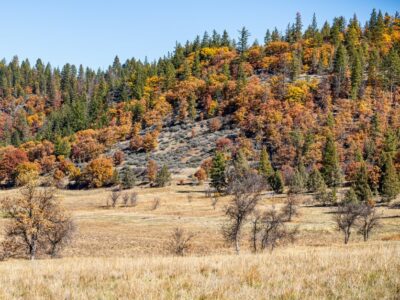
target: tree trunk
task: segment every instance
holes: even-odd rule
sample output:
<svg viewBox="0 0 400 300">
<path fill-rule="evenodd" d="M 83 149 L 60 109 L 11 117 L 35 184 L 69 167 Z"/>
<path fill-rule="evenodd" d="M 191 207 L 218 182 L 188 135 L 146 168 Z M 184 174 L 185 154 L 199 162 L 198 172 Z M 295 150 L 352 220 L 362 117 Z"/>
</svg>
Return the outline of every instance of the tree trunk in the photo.
<svg viewBox="0 0 400 300">
<path fill-rule="evenodd" d="M 236 254 L 239 255 L 240 251 L 240 246 L 239 235 L 236 235 L 235 242 L 235 246 Z"/>
<path fill-rule="evenodd" d="M 350 233 L 347 229 L 345 232 L 345 238 L 344 243 L 347 244 L 349 240 L 350 234 Z"/>
</svg>

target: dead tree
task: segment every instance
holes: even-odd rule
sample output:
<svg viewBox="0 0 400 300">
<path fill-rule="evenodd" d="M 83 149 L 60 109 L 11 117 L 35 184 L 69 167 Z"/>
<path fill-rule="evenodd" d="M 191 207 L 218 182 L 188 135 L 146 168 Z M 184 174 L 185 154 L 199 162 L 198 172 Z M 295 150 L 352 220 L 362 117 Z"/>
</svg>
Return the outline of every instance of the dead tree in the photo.
<svg viewBox="0 0 400 300">
<path fill-rule="evenodd" d="M 121 191 L 118 189 L 114 190 L 113 190 L 110 195 L 109 198 L 111 202 L 112 207 L 115 208 L 119 199 L 121 195 Z"/>
<path fill-rule="evenodd" d="M 262 225 L 261 234 L 261 248 L 264 249 L 269 248 L 272 252 L 279 244 L 283 244 L 288 242 L 293 243 L 295 240 L 298 233 L 298 229 L 288 230 L 285 225 L 285 215 L 281 212 L 277 211 L 274 207 L 266 211 L 263 215 L 261 219 L 261 227 Z"/>
<path fill-rule="evenodd" d="M 129 205 L 128 204 L 130 197 L 128 193 L 124 193 L 122 197 L 123 203 L 125 207 Z"/>
<path fill-rule="evenodd" d="M 195 235 L 191 233 L 185 233 L 183 229 L 179 228 L 175 228 L 172 234 L 168 243 L 168 250 L 173 254 L 179 256 L 184 256 L 190 248 L 191 246 L 190 242 Z"/>
<path fill-rule="evenodd" d="M 244 176 L 236 177 L 236 179 L 231 180 L 228 187 L 228 193 L 232 195 L 233 197 L 230 203 L 226 208 L 225 213 L 229 220 L 223 227 L 223 233 L 225 240 L 235 245 L 236 254 L 240 254 L 240 241 L 242 228 L 248 217 L 254 210 L 260 198 L 260 194 L 262 190 L 263 186 L 261 177 L 259 175 L 249 172 Z"/>
<path fill-rule="evenodd" d="M 360 215 L 360 206 L 356 204 L 351 203 L 347 203 L 338 207 L 335 217 L 334 216 L 337 226 L 338 230 L 343 232 L 344 236 L 344 243 L 347 244 L 349 240 L 351 233 L 351 228 L 354 226 L 357 219 Z"/>
<path fill-rule="evenodd" d="M 161 203 L 159 202 L 161 201 L 160 198 L 156 197 L 153 199 L 153 201 L 152 205 L 151 210 L 155 210 L 159 207 Z"/>
<path fill-rule="evenodd" d="M 134 207 L 137 205 L 138 197 L 138 196 L 137 192 L 131 192 L 130 195 L 130 204 L 133 208 Z"/>
<path fill-rule="evenodd" d="M 46 231 L 46 235 L 48 242 L 48 248 L 47 252 L 52 258 L 57 257 L 62 248 L 66 246 L 72 239 L 73 235 L 76 231 L 76 227 L 74 223 L 69 215 L 60 211 L 54 215 L 51 221 L 50 230 Z"/>
<path fill-rule="evenodd" d="M 70 218 L 59 205 L 55 195 L 54 189 L 50 188 L 39 189 L 35 183 L 31 182 L 20 190 L 21 197 L 15 198 L 6 198 L 1 201 L 1 210 L 10 218 L 5 230 L 5 237 L 1 245 L 3 258 L 12 257 L 27 257 L 32 260 L 36 258 L 36 255 L 49 253 L 53 256 L 57 253 L 59 249 L 69 241 L 71 236 L 71 226 L 64 226 L 72 222 Z"/>
<path fill-rule="evenodd" d="M 258 210 L 254 210 L 251 220 L 251 236 L 250 240 L 253 252 L 256 253 L 258 250 L 258 245 L 259 235 L 262 228 L 261 227 L 261 215 L 259 211 Z"/>
<path fill-rule="evenodd" d="M 368 204 L 364 204 L 360 207 L 360 211 L 358 221 L 359 228 L 358 229 L 358 233 L 363 236 L 364 241 L 368 241 L 371 231 L 378 226 L 379 226 L 379 222 L 380 216 L 376 213 L 376 208 Z"/>
<path fill-rule="evenodd" d="M 286 221 L 291 222 L 292 218 L 293 217 L 298 215 L 298 196 L 292 193 L 289 193 L 287 196 L 285 204 L 283 208 L 282 207 L 282 212 L 286 220 Z"/>
</svg>

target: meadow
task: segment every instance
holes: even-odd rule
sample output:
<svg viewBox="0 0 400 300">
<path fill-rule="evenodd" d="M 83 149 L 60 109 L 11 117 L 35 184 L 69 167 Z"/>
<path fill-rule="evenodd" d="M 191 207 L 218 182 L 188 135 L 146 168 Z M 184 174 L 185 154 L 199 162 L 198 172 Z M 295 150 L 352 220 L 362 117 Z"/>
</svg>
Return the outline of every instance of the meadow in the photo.
<svg viewBox="0 0 400 300">
<path fill-rule="evenodd" d="M 343 236 L 336 228 L 333 218 L 334 208 L 314 206 L 311 195 L 303 195 L 299 213 L 288 226 L 299 226 L 299 235 L 295 243 L 276 248 L 273 252 L 251 253 L 248 235 L 242 237 L 243 248 L 241 255 L 235 255 L 232 247 L 224 242 L 220 229 L 225 221 L 224 208 L 228 203 L 230 197 L 221 197 L 214 208 L 210 199 L 205 194 L 206 186 L 180 185 L 175 182 L 164 188 L 135 188 L 138 194 L 138 204 L 133 207 L 120 204 L 113 208 L 106 205 L 111 190 L 103 189 L 74 191 L 70 190 L 58 190 L 58 196 L 63 206 L 72 214 L 77 227 L 74 240 L 62 253 L 62 257 L 55 259 L 39 259 L 35 261 L 11 260 L 0 262 L 0 299 L 214 299 L 264 299 L 268 298 L 289 299 L 319 298 L 398 299 L 400 290 L 400 209 L 378 208 L 382 224 L 373 232 L 370 240 L 366 243 L 354 230 L 349 245 L 343 245 Z M 171 234 L 176 226 L 194 235 L 189 253 L 186 257 L 175 257 L 169 253 L 168 244 Z M 280 208 L 286 196 L 266 192 L 257 208 L 262 210 L 272 206 Z M 1 191 L 1 197 L 11 194 L 15 195 L 16 190 Z M 154 200 L 158 198 L 161 203 L 154 209 Z M 0 230 L 7 220 L 3 218 L 0 222 Z"/>
</svg>

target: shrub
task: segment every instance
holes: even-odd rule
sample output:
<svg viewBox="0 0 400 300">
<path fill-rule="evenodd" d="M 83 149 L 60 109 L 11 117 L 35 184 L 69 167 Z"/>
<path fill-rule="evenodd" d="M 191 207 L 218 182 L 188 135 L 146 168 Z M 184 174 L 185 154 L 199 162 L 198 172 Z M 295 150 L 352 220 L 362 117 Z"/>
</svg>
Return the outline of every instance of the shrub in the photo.
<svg viewBox="0 0 400 300">
<path fill-rule="evenodd" d="M 209 121 L 209 128 L 210 132 L 215 132 L 221 129 L 222 126 L 221 122 L 218 118 L 214 118 Z"/>
<path fill-rule="evenodd" d="M 113 161 L 116 166 L 121 165 L 122 161 L 123 162 L 125 157 L 124 152 L 123 152 L 119 150 L 115 152 L 113 156 Z"/>
<path fill-rule="evenodd" d="M 166 165 L 165 164 L 157 174 L 155 182 L 158 187 L 163 187 L 167 185 L 171 180 L 171 175 Z"/>
<path fill-rule="evenodd" d="M 51 156 L 46 156 L 41 159 L 40 162 L 42 172 L 47 173 L 48 173 L 53 170 L 55 166 L 56 158 L 54 155 L 49 155 Z"/>
<path fill-rule="evenodd" d="M 157 171 L 158 167 L 155 161 L 153 160 L 149 160 L 146 171 L 149 182 L 152 183 L 155 181 L 157 175 Z"/>
<path fill-rule="evenodd" d="M 154 130 L 156 131 L 146 133 L 143 139 L 143 147 L 146 152 L 150 152 L 156 149 L 158 145 L 157 139 L 159 134 L 158 131 Z"/>
<path fill-rule="evenodd" d="M 96 188 L 100 187 L 105 186 L 111 183 L 113 178 L 114 172 L 113 164 L 111 159 L 103 157 L 101 157 L 91 161 L 84 170 L 82 175 L 84 184 L 90 187 L 94 187 Z"/>
<path fill-rule="evenodd" d="M 194 175 L 197 179 L 199 184 L 200 184 L 207 179 L 207 175 L 206 171 L 202 168 L 198 169 Z"/>
<path fill-rule="evenodd" d="M 170 240 L 168 244 L 168 249 L 171 254 L 179 256 L 184 256 L 190 248 L 191 246 L 190 242 L 194 236 L 195 235 L 190 233 L 186 234 L 183 229 L 177 228 L 175 228 L 170 238 Z"/>
<path fill-rule="evenodd" d="M 57 137 L 54 146 L 54 152 L 56 156 L 60 156 L 69 157 L 71 153 L 71 145 L 67 138 L 65 138 Z"/>
<path fill-rule="evenodd" d="M 28 184 L 28 183 L 36 180 L 39 176 L 40 171 L 40 167 L 37 163 L 27 162 L 23 162 L 17 166 L 16 173 L 16 185 L 21 186 Z"/>
<path fill-rule="evenodd" d="M 14 183 L 16 175 L 16 169 L 18 165 L 24 162 L 28 162 L 28 157 L 25 151 L 12 147 L 7 147 L 3 153 L 0 162 L 0 181 L 5 181 L 8 183 Z"/>
<path fill-rule="evenodd" d="M 125 189 L 129 189 L 134 187 L 136 183 L 136 177 L 134 171 L 130 168 L 128 167 L 124 169 L 122 173 L 121 178 L 122 187 Z"/>
<path fill-rule="evenodd" d="M 139 135 L 135 135 L 131 138 L 130 143 L 130 149 L 133 151 L 139 151 L 143 149 L 143 138 Z"/>
<path fill-rule="evenodd" d="M 86 137 L 81 139 L 80 139 L 73 145 L 72 150 L 72 157 L 75 161 L 82 162 L 87 162 L 99 156 L 104 150 L 105 149 L 103 145 L 98 142 L 97 140 L 92 137 Z"/>
</svg>

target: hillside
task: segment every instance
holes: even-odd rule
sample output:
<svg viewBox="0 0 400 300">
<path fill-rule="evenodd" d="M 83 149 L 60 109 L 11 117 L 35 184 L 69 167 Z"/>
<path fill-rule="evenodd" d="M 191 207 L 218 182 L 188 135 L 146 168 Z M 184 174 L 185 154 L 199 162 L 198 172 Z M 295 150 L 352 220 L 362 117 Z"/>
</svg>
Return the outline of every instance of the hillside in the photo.
<svg viewBox="0 0 400 300">
<path fill-rule="evenodd" d="M 277 29 L 267 30 L 263 43 L 250 41 L 250 32 L 243 27 L 235 41 L 226 31 L 207 33 L 183 44 L 177 43 L 173 53 L 153 62 L 130 59 L 123 63 L 117 57 L 107 69 L 96 71 L 84 67 L 67 64 L 60 69 L 53 68 L 39 59 L 34 65 L 27 60 L 20 62 L 16 56 L 8 63 L 4 59 L 0 64 L 0 138 L 3 146 L 0 150 L 0 183 L 5 187 L 23 185 L 27 177 L 51 177 L 59 186 L 74 188 L 86 188 L 116 185 L 130 165 L 141 181 L 149 181 L 143 172 L 150 160 L 154 159 L 159 170 L 165 164 L 171 171 L 178 172 L 183 168 L 192 168 L 193 173 L 202 165 L 203 172 L 208 157 L 212 157 L 216 151 L 223 152 L 230 163 L 241 150 L 254 167 L 264 146 L 273 169 L 280 172 L 288 185 L 300 163 L 310 172 L 314 169 L 324 172 L 326 145 L 332 142 L 337 156 L 338 172 L 343 175 L 339 184 L 353 181 L 357 169 L 364 161 L 371 191 L 383 193 L 384 165 L 388 153 L 398 174 L 400 167 L 399 134 L 400 122 L 399 90 L 400 80 L 400 15 L 373 10 L 367 23 L 362 26 L 355 15 L 348 21 L 342 16 L 318 26 L 316 15 L 308 26 L 303 26 L 301 15 L 297 14 L 294 22 L 283 35 Z M 95 173 L 100 168 L 108 175 L 100 181 Z M 119 147 L 125 153 L 111 158 Z M 323 174 L 329 186 L 332 180 Z"/>
</svg>

